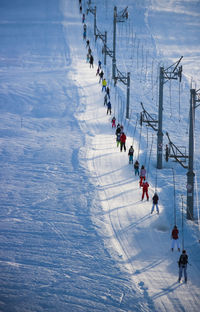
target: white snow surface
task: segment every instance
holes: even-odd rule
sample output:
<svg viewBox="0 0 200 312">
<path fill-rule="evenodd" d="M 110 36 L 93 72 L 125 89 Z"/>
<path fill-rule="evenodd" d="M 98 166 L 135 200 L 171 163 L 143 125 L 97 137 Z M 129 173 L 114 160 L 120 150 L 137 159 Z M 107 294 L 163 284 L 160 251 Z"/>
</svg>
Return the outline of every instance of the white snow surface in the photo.
<svg viewBox="0 0 200 312">
<path fill-rule="evenodd" d="M 169 67 L 183 55 L 183 78 L 180 87 L 178 81 L 167 82 L 164 87 L 164 101 L 163 120 L 164 144 L 169 143 L 165 134 L 167 130 L 173 142 L 188 149 L 188 120 L 190 97 L 190 88 L 200 88 L 200 2 L 196 0 L 163 0 L 91 1 L 91 6 L 97 8 L 97 27 L 103 33 L 108 32 L 108 45 L 112 50 L 113 9 L 116 5 L 119 12 L 128 5 L 129 19 L 124 23 L 117 23 L 117 67 L 125 74 L 130 70 L 131 77 L 130 100 L 130 119 L 126 119 L 126 87 L 120 82 L 113 86 L 111 60 L 107 55 L 107 66 L 102 66 L 111 91 L 112 115 L 107 115 L 103 100 L 104 96 L 96 72 L 98 60 L 103 61 L 101 40 L 94 41 L 93 27 L 94 17 L 90 12 L 86 17 L 87 34 L 94 57 L 94 68 L 90 68 L 86 60 L 87 48 L 82 36 L 83 25 L 77 0 L 18 0 L 12 1 L 0 0 L 0 159 L 1 165 L 0 258 L 0 311 L 22 312 L 37 311 L 156 311 L 200 311 L 200 280 L 199 191 L 200 147 L 198 135 L 200 128 L 198 106 L 195 115 L 195 222 L 187 221 L 186 216 L 186 170 L 170 159 L 168 163 L 163 159 L 163 169 L 156 171 L 156 132 L 144 125 L 140 126 L 138 121 L 142 102 L 149 113 L 158 115 L 158 80 L 159 66 Z M 111 118 L 114 114 L 123 125 L 127 138 L 127 151 L 131 144 L 135 150 L 133 158 L 146 166 L 149 185 L 150 201 L 141 201 L 141 190 L 132 165 L 128 163 L 128 153 L 117 149 L 114 130 L 111 126 Z M 171 232 L 175 222 L 179 227 L 181 248 L 186 248 L 189 258 L 188 283 L 177 283 L 179 251 L 171 252 Z M 150 214 L 155 188 L 158 193 L 160 214 Z M 88 7 L 87 1 L 82 1 L 84 13 Z"/>
</svg>

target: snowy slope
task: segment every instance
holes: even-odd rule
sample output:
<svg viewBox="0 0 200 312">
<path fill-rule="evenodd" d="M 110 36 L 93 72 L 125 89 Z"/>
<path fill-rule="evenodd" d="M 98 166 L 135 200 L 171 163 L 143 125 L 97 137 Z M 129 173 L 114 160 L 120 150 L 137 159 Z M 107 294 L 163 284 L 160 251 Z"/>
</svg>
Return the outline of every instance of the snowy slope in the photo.
<svg viewBox="0 0 200 312">
<path fill-rule="evenodd" d="M 102 237 L 97 233 L 96 228 L 91 221 L 91 208 L 95 194 L 95 188 L 88 180 L 88 173 L 78 162 L 79 149 L 86 142 L 73 113 L 81 106 L 76 82 L 71 79 L 73 52 L 69 46 L 68 39 L 76 34 L 81 41 L 81 23 L 77 3 L 71 8 L 71 1 L 64 3 L 57 1 L 19 1 L 0 1 L 0 34 L 1 38 L 0 53 L 1 62 L 0 67 L 0 109 L 1 129 L 0 134 L 1 190 L 0 237 L 0 311 L 102 311 L 106 306 L 108 311 L 124 311 L 120 307 L 121 295 L 126 292 L 125 306 L 131 308 L 138 305 L 132 298 L 131 287 L 127 275 L 122 273 L 105 248 Z M 70 27 L 67 34 L 63 25 L 66 21 L 63 14 L 64 4 L 67 4 L 67 22 Z M 77 40 L 74 49 L 80 49 Z"/>
<path fill-rule="evenodd" d="M 184 242 L 192 266 L 188 268 L 188 284 L 177 284 L 177 268 L 178 252 L 170 253 L 170 234 L 174 222 L 173 183 L 171 166 L 176 172 L 177 223 L 181 227 L 181 211 L 180 196 L 185 193 L 185 171 L 174 163 L 164 164 L 164 169 L 156 174 L 160 199 L 160 215 L 150 215 L 151 202 L 141 202 L 141 192 L 126 153 L 120 153 L 116 146 L 114 131 L 111 127 L 110 119 L 103 104 L 103 97 L 96 73 L 96 65 L 101 53 L 101 45 L 93 42 L 93 16 L 87 16 L 88 33 L 95 59 L 95 68 L 91 70 L 86 62 L 86 49 L 82 37 L 82 24 L 77 1 L 52 0 L 34 1 L 17 0 L 13 3 L 0 0 L 0 34 L 2 43 L 0 47 L 0 81 L 1 85 L 0 98 L 1 123 L 0 132 L 1 189 L 0 240 L 0 311 L 199 311 L 200 300 L 198 227 L 184 219 Z M 111 100 L 116 117 L 123 123 L 128 136 L 127 147 L 134 143 L 135 153 L 148 168 L 148 180 L 150 184 L 150 196 L 154 193 L 156 177 L 155 162 L 156 134 L 149 130 L 147 143 L 147 130 L 143 129 L 140 140 L 140 127 L 135 127 L 137 115 L 140 111 L 140 100 L 144 101 L 153 112 L 157 112 L 156 91 L 157 67 L 159 63 L 156 58 L 163 48 L 160 42 L 154 40 L 155 30 L 162 33 L 162 28 L 156 27 L 156 12 L 159 8 L 159 3 L 147 1 L 128 1 L 130 16 L 128 26 L 122 25 L 118 29 L 118 44 L 122 42 L 117 61 L 123 71 L 131 70 L 131 121 L 126 121 L 122 113 L 125 99 L 125 90 L 119 86 L 115 89 L 111 83 L 110 62 L 105 70 L 111 89 Z M 109 42 L 111 43 L 113 5 L 124 8 L 124 2 L 102 0 L 101 4 L 97 1 L 92 1 L 97 7 L 97 19 L 99 27 L 109 31 Z M 187 139 L 178 120 L 179 114 L 177 107 L 173 107 L 173 119 L 168 98 L 168 105 L 165 111 L 164 127 L 169 126 L 172 135 L 185 143 Z M 187 126 L 188 110 L 188 85 L 186 79 L 182 87 L 184 104 L 180 111 L 184 130 Z M 187 74 L 197 54 L 193 50 Z M 178 56 L 165 54 L 167 63 Z M 164 3 L 170 9 L 175 1 Z M 198 82 L 198 77 L 192 72 L 193 78 Z M 174 88 L 171 95 L 177 94 Z M 156 33 L 157 40 L 161 34 Z"/>
</svg>

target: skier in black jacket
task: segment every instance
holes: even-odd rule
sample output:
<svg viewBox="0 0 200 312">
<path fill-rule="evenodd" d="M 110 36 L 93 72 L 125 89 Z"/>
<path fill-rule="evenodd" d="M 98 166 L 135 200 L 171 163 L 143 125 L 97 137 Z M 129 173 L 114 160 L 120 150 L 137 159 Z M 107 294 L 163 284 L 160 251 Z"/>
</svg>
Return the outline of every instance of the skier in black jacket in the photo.
<svg viewBox="0 0 200 312">
<path fill-rule="evenodd" d="M 187 255 L 185 250 L 183 250 L 178 262 L 179 270 L 179 277 L 178 281 L 180 282 L 182 277 L 182 270 L 184 273 L 185 283 L 187 283 L 187 267 L 188 259 L 188 255 Z"/>
<path fill-rule="evenodd" d="M 155 193 L 152 199 L 153 201 L 153 203 L 151 213 L 152 214 L 154 210 L 155 205 L 156 206 L 157 214 L 159 214 L 158 202 L 159 198 L 156 192 Z"/>
<path fill-rule="evenodd" d="M 129 158 L 129 164 L 133 164 L 133 158 L 134 150 L 132 144 L 131 147 L 130 146 L 128 154 Z"/>
</svg>

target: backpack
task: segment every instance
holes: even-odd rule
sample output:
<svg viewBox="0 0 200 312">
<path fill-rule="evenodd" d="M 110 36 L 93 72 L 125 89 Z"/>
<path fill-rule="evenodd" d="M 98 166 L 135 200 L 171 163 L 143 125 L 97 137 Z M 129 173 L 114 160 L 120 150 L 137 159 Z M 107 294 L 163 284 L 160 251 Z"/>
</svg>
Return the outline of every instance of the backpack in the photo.
<svg viewBox="0 0 200 312">
<path fill-rule="evenodd" d="M 134 169 L 139 169 L 139 163 L 135 162 L 134 167 Z"/>
<path fill-rule="evenodd" d="M 184 267 L 188 262 L 188 257 L 185 253 L 184 255 L 181 255 L 180 258 L 179 263 L 183 265 Z"/>
<path fill-rule="evenodd" d="M 131 154 L 133 157 L 134 150 L 135 149 L 131 148 L 130 147 L 128 155 L 130 156 Z"/>
</svg>

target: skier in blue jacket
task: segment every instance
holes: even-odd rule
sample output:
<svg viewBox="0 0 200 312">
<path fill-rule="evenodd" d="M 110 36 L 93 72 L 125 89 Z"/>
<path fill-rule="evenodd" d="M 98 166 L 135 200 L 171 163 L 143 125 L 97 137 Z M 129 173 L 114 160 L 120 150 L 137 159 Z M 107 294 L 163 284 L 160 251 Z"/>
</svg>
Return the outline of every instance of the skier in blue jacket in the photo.
<svg viewBox="0 0 200 312">
<path fill-rule="evenodd" d="M 110 111 L 110 116 L 111 114 L 111 103 L 112 102 L 108 101 L 107 106 L 107 115 Z"/>
</svg>

